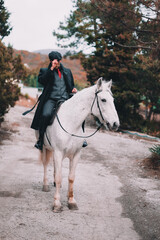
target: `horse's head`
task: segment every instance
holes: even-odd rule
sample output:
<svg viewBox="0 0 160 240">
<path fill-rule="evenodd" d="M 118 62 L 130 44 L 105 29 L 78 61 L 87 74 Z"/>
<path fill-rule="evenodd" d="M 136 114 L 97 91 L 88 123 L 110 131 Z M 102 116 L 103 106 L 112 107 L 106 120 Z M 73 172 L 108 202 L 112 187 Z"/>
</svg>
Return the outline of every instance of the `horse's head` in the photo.
<svg viewBox="0 0 160 240">
<path fill-rule="evenodd" d="M 112 130 L 116 131 L 120 125 L 119 120 L 116 109 L 115 108 L 113 96 L 111 91 L 112 81 L 112 80 L 108 82 L 102 81 L 102 78 L 99 78 L 97 82 L 95 94 L 95 98 L 94 103 L 92 107 L 92 112 L 100 121 L 106 127 L 110 130 Z"/>
</svg>

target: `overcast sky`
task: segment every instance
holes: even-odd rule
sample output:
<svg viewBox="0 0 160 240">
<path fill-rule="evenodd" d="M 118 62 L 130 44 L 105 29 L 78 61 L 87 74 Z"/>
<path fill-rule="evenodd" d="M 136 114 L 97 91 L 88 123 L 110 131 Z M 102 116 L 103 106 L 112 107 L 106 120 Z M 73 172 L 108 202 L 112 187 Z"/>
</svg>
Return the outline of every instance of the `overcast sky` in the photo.
<svg viewBox="0 0 160 240">
<path fill-rule="evenodd" d="M 53 30 L 57 29 L 60 21 L 64 22 L 65 18 L 68 17 L 70 12 L 73 8 L 72 0 L 5 0 L 5 6 L 11 14 L 9 21 L 13 29 L 9 36 L 4 38 L 3 41 L 7 46 L 9 42 L 16 50 L 24 50 L 33 51 L 43 49 L 51 49 L 58 48 L 56 44 L 56 38 L 54 38 L 52 34 Z"/>
</svg>

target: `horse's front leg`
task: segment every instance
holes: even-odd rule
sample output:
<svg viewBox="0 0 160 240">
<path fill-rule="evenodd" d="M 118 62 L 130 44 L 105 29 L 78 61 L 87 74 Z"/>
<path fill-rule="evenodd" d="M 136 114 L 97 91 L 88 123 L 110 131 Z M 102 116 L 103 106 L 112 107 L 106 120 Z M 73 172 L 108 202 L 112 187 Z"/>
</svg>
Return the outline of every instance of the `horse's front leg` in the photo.
<svg viewBox="0 0 160 240">
<path fill-rule="evenodd" d="M 60 198 L 60 191 L 62 180 L 62 156 L 59 152 L 59 154 L 55 153 L 57 154 L 54 154 L 54 179 L 56 187 L 56 191 L 54 197 L 53 210 L 54 212 L 58 212 L 62 211 L 62 208 Z"/>
<path fill-rule="evenodd" d="M 50 160 L 50 151 L 44 148 L 43 147 L 43 152 L 39 153 L 41 154 L 41 157 L 43 165 L 44 171 L 43 184 L 43 188 L 42 190 L 46 192 L 50 191 L 49 186 L 47 174 L 47 170 L 48 164 Z"/>
<path fill-rule="evenodd" d="M 69 209 L 74 210 L 78 210 L 78 208 L 75 198 L 74 199 L 73 189 L 75 177 L 75 172 L 79 157 L 79 154 L 76 154 L 73 159 L 70 159 L 69 173 L 68 182 L 69 180 L 68 187 L 68 205 Z"/>
</svg>

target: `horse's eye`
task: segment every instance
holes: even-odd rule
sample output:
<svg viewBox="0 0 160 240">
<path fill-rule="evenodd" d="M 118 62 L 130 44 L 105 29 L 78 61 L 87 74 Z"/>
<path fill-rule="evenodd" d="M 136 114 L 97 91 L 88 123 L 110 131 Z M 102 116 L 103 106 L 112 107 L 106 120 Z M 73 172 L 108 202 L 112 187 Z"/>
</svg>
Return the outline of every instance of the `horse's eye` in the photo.
<svg viewBox="0 0 160 240">
<path fill-rule="evenodd" d="M 101 99 L 102 102 L 106 102 L 106 99 Z"/>
</svg>

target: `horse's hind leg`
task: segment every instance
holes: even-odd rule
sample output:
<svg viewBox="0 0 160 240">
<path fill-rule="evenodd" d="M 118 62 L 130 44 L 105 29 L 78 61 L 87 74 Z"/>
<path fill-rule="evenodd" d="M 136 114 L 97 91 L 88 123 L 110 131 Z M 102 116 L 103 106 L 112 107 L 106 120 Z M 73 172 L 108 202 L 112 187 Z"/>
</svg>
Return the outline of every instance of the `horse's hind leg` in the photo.
<svg viewBox="0 0 160 240">
<path fill-rule="evenodd" d="M 69 175 L 68 179 L 69 183 L 68 188 L 68 205 L 69 209 L 74 210 L 78 210 L 78 207 L 76 201 L 74 197 L 73 191 L 73 187 L 75 178 L 75 172 L 79 157 L 79 154 L 76 154 L 73 159 L 70 159 Z"/>
<path fill-rule="evenodd" d="M 50 161 L 51 153 L 50 151 L 44 148 L 43 147 L 43 152 L 41 153 L 42 155 L 42 161 L 44 169 L 43 185 L 43 186 L 42 190 L 46 192 L 50 191 L 49 186 L 47 174 L 47 169 L 49 161 Z"/>
<path fill-rule="evenodd" d="M 55 162 L 53 158 L 53 175 L 54 183 L 54 187 L 56 187 L 55 176 Z"/>
</svg>

